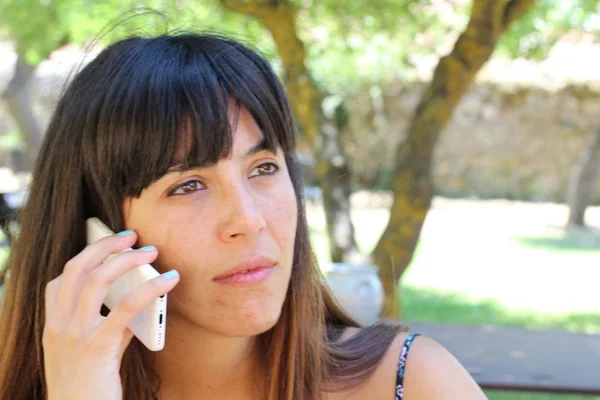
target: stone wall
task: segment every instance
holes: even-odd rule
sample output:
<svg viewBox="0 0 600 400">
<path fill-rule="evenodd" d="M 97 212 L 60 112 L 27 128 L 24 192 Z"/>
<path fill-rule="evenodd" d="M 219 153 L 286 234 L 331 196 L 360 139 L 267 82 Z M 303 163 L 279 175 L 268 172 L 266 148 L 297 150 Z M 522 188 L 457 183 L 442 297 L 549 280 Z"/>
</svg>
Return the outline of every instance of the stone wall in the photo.
<svg viewBox="0 0 600 400">
<path fill-rule="evenodd" d="M 462 99 L 446 129 L 441 136 L 434 157 L 434 176 L 437 193 L 450 196 L 496 197 L 531 200 L 564 201 L 570 176 L 592 130 L 600 124 L 600 92 L 585 86 L 568 86 L 556 91 L 551 91 L 533 87 L 509 88 L 490 83 L 476 83 Z M 351 124 L 343 138 L 354 162 L 354 170 L 363 182 L 367 184 L 386 182 L 382 177 L 373 177 L 373 170 L 391 170 L 396 147 L 403 139 L 413 110 L 423 89 L 423 83 L 407 86 L 388 87 L 385 92 L 376 94 L 363 93 L 350 102 Z M 594 200 L 600 202 L 600 183 Z"/>
</svg>

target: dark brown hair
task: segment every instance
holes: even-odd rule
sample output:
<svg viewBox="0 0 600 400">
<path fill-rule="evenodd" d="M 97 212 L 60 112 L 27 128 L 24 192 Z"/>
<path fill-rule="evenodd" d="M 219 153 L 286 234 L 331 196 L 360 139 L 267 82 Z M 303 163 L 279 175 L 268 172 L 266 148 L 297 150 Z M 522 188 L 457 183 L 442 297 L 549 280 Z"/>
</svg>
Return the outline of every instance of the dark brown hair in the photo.
<svg viewBox="0 0 600 400">
<path fill-rule="evenodd" d="M 295 158 L 295 134 L 290 108 L 282 87 L 267 61 L 244 44 L 218 35 L 179 33 L 148 38 L 132 37 L 109 46 L 75 76 L 62 97 L 51 121 L 33 174 L 28 201 L 21 215 L 21 232 L 13 248 L 5 271 L 7 284 L 0 320 L 0 398 L 15 400 L 44 399 L 45 393 L 42 340 L 45 285 L 62 273 L 63 265 L 85 247 L 85 219 L 93 215 L 105 220 L 115 231 L 125 228 L 121 207 L 124 198 L 139 196 L 142 190 L 165 173 L 172 163 L 181 140 L 181 132 L 187 131 L 185 166 L 190 168 L 214 164 L 232 151 L 231 127 L 227 117 L 230 102 L 247 109 L 262 130 L 268 147 L 283 150 L 298 201 L 299 214 L 291 280 L 280 320 L 273 328 L 259 337 L 259 346 L 267 373 L 265 392 L 269 400 L 318 399 L 323 390 L 339 390 L 359 384 L 375 369 L 400 327 L 380 324 L 363 329 L 349 341 L 337 341 L 345 328 L 359 325 L 344 313 L 334 300 L 313 257 L 302 196 L 301 176 Z M 144 360 L 144 348 L 134 339 L 124 356 L 122 371 L 125 399 L 156 399 L 160 381 Z"/>
</svg>

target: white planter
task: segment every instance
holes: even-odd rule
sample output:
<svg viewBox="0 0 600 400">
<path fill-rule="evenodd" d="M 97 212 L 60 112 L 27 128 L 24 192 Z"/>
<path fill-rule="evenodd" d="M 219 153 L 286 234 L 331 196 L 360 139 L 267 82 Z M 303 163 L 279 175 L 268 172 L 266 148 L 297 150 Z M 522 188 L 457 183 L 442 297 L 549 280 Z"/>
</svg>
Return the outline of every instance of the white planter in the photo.
<svg viewBox="0 0 600 400">
<path fill-rule="evenodd" d="M 379 267 L 372 265 L 357 266 L 339 263 L 333 263 L 326 275 L 327 282 L 337 300 L 348 313 L 359 322 L 365 325 L 370 325 L 374 323 L 378 320 L 383 307 L 384 295 L 383 288 L 378 275 Z"/>
</svg>

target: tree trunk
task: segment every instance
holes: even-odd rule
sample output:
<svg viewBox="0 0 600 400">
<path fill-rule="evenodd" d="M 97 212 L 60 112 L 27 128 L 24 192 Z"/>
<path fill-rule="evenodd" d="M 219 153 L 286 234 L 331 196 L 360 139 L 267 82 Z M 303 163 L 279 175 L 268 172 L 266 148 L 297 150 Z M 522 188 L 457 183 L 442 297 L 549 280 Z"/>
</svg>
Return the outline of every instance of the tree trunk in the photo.
<svg viewBox="0 0 600 400">
<path fill-rule="evenodd" d="M 332 259 L 335 262 L 360 262 L 361 258 L 354 237 L 354 230 L 350 215 L 351 176 L 345 153 L 339 138 L 339 132 L 334 125 L 328 124 L 322 110 L 321 105 L 325 95 L 316 85 L 305 65 L 305 46 L 297 34 L 295 18 L 296 8 L 288 2 L 280 0 L 263 1 L 259 0 L 240 1 L 236 0 L 222 0 L 222 5 L 228 9 L 257 19 L 262 22 L 272 35 L 283 63 L 285 72 L 285 85 L 295 117 L 301 132 L 311 145 L 317 160 L 316 179 L 323 192 L 323 198 Z"/>
<path fill-rule="evenodd" d="M 596 188 L 600 173 L 600 127 L 597 127 L 595 131 L 591 134 L 590 138 L 579 160 L 571 180 L 568 191 L 568 201 L 569 211 L 568 226 L 585 227 L 585 213 L 587 208 L 591 202 Z"/>
<path fill-rule="evenodd" d="M 39 150 L 43 140 L 43 134 L 34 112 L 33 106 L 29 92 L 29 85 L 33 76 L 35 71 L 35 67 L 29 64 L 23 56 L 19 54 L 15 66 L 15 72 L 3 95 L 9 110 L 17 123 L 22 138 L 25 142 L 29 168 L 32 170 Z"/>
<path fill-rule="evenodd" d="M 434 72 L 433 78 L 418 104 L 408 129 L 407 139 L 398 147 L 393 184 L 394 199 L 388 224 L 373 254 L 375 262 L 380 268 L 380 274 L 386 295 L 383 316 L 390 318 L 399 318 L 397 283 L 412 259 L 424 221 L 430 206 L 433 194 L 433 186 L 431 174 L 431 164 L 434 150 L 438 137 L 450 118 L 455 107 L 472 82 L 476 74 L 490 57 L 501 34 L 517 19 L 534 4 L 536 0 L 473 0 L 470 19 L 465 31 L 461 34 L 450 54 L 441 58 Z"/>
<path fill-rule="evenodd" d="M 331 256 L 333 261 L 359 265 L 366 262 L 364 256 L 359 252 L 354 239 L 354 229 L 350 214 L 351 174 L 340 139 L 338 129 L 330 124 L 324 124 L 321 131 L 322 144 L 320 150 L 316 152 L 317 158 L 316 170 L 323 193 L 323 201 L 326 217 L 328 236 L 331 246 Z"/>
</svg>

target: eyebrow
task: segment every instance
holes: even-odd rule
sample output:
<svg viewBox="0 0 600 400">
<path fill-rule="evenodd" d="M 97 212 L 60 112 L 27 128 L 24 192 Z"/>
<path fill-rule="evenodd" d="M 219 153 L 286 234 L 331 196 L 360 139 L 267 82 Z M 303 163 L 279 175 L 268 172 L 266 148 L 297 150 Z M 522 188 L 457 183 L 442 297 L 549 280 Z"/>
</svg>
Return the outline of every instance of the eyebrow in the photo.
<svg viewBox="0 0 600 400">
<path fill-rule="evenodd" d="M 249 157 L 258 153 L 265 150 L 269 150 L 269 148 L 268 143 L 266 138 L 263 138 L 259 143 L 252 147 L 246 152 L 245 157 Z"/>
<path fill-rule="evenodd" d="M 244 156 L 245 159 L 263 151 L 268 150 L 270 151 L 270 147 L 269 147 L 267 138 L 263 138 L 260 142 L 248 149 L 248 150 Z M 193 168 L 185 168 L 183 163 L 178 162 L 174 164 L 168 169 L 167 173 L 176 172 L 182 172 Z"/>
</svg>

